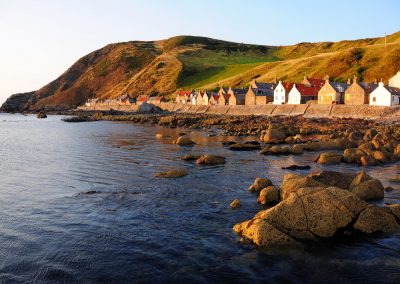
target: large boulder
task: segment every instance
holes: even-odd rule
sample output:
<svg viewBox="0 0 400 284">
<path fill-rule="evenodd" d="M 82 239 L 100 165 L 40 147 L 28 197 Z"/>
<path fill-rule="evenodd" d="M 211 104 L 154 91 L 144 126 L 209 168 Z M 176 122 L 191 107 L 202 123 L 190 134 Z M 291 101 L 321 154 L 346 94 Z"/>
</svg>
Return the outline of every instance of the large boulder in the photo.
<svg viewBox="0 0 400 284">
<path fill-rule="evenodd" d="M 286 174 L 284 177 L 280 190 L 280 197 L 283 201 L 285 199 L 291 194 L 298 191 L 298 189 L 308 187 L 320 187 L 324 186 L 323 184 L 317 181 L 311 177 L 309 176 L 304 176 L 296 174 Z"/>
<path fill-rule="evenodd" d="M 237 224 L 233 228 L 234 231 L 259 246 L 269 247 L 276 246 L 286 246 L 299 245 L 299 241 L 306 240 L 315 240 L 332 237 L 340 232 L 345 228 L 348 230 L 357 230 L 369 234 L 377 232 L 391 233 L 399 230 L 400 226 L 396 221 L 394 211 L 398 213 L 399 208 L 398 206 L 391 208 L 386 207 L 382 208 L 374 205 L 370 205 L 352 192 L 335 187 L 316 187 L 312 188 L 301 188 L 296 192 L 291 194 L 277 205 L 267 210 L 261 211 L 255 215 L 253 219 Z M 354 181 L 354 185 L 373 180 L 364 174 L 359 174 Z"/>
<path fill-rule="evenodd" d="M 293 146 L 290 150 L 291 153 L 295 155 L 302 154 L 304 151 L 304 149 L 302 145 L 298 144 L 294 145 Z"/>
<path fill-rule="evenodd" d="M 362 158 L 365 154 L 365 152 L 360 149 L 356 148 L 350 148 L 343 151 L 343 161 L 347 163 L 361 163 L 361 156 Z"/>
<path fill-rule="evenodd" d="M 334 165 L 335 164 L 340 164 L 342 160 L 342 156 L 343 155 L 332 152 L 324 152 L 326 153 L 321 153 L 316 160 L 317 163 L 324 164 Z"/>
<path fill-rule="evenodd" d="M 384 188 L 380 181 L 376 179 L 374 179 L 365 173 L 363 172 L 359 172 L 352 182 L 350 186 L 350 191 L 352 192 L 364 200 L 382 199 L 384 196 Z"/>
<path fill-rule="evenodd" d="M 155 113 L 160 111 L 160 108 L 151 103 L 143 102 L 138 108 L 137 112 L 142 113 Z"/>
<path fill-rule="evenodd" d="M 272 181 L 266 178 L 256 178 L 253 184 L 248 189 L 249 191 L 254 192 L 260 192 L 262 189 L 273 185 Z"/>
<path fill-rule="evenodd" d="M 203 155 L 199 158 L 196 160 L 196 164 L 205 165 L 217 165 L 224 164 L 225 162 L 225 157 L 216 155 L 210 155 L 206 154 L 208 155 Z"/>
</svg>

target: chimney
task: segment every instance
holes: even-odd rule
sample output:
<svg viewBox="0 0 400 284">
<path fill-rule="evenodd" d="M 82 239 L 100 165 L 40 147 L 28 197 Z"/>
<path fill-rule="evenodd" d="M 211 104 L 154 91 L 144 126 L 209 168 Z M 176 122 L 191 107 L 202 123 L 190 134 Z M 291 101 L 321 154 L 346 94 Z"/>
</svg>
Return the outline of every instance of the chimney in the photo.
<svg viewBox="0 0 400 284">
<path fill-rule="evenodd" d="M 374 84 L 378 84 L 378 83 L 377 79 L 374 79 Z"/>
<path fill-rule="evenodd" d="M 326 82 L 329 82 L 329 75 L 325 75 L 324 78 Z"/>
<path fill-rule="evenodd" d="M 352 79 L 348 78 L 347 83 L 349 86 L 351 84 L 351 80 Z"/>
</svg>

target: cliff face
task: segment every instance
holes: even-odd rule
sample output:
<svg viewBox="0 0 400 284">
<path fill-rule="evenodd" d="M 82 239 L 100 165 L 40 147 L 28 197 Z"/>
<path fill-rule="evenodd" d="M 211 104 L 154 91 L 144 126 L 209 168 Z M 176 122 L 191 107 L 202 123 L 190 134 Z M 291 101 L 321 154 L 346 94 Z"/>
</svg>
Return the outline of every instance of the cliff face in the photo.
<svg viewBox="0 0 400 284">
<path fill-rule="evenodd" d="M 180 36 L 161 41 L 143 42 L 127 42 L 108 45 L 81 58 L 58 78 L 40 89 L 33 92 L 11 95 L 0 109 L 6 112 L 70 109 L 82 104 L 89 98 L 115 98 L 128 93 L 134 97 L 141 95 L 157 95 L 168 96 L 179 88 L 216 88 L 221 85 L 245 86 L 251 79 L 272 80 L 276 77 L 284 80 L 299 81 L 305 75 L 321 77 L 328 74 L 334 79 L 343 81 L 356 74 L 362 79 L 369 81 L 382 78 L 386 80 L 398 71 L 400 59 L 400 32 L 388 37 L 388 43 L 386 47 L 381 38 L 331 43 L 301 43 L 296 45 L 276 47 L 242 44 L 200 37 Z"/>
</svg>

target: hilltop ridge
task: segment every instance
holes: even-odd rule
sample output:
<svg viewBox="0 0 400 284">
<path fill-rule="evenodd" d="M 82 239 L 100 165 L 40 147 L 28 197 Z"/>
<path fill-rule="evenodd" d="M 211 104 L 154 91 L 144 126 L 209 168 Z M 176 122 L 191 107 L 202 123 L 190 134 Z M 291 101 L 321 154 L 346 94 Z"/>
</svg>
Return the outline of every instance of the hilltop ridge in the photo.
<svg viewBox="0 0 400 284">
<path fill-rule="evenodd" d="M 276 78 L 295 82 L 301 80 L 305 74 L 321 78 L 328 73 L 333 80 L 344 81 L 356 74 L 361 80 L 371 81 L 378 79 L 388 80 L 400 67 L 400 32 L 387 36 L 387 45 L 382 38 L 372 38 L 349 41 L 308 43 L 301 43 L 289 46 L 271 46 L 237 43 L 204 37 L 188 36 L 179 36 L 157 41 L 134 41 L 109 44 L 82 57 L 59 77 L 37 91 L 13 95 L 2 105 L 1 110 L 6 112 L 25 111 L 35 111 L 43 109 L 58 110 L 70 109 L 82 104 L 89 98 L 115 98 L 127 93 L 135 97 L 141 95 L 155 95 L 168 96 L 177 89 L 206 88 L 212 89 L 222 85 L 231 86 L 245 86 L 253 79 L 271 81 Z"/>
</svg>

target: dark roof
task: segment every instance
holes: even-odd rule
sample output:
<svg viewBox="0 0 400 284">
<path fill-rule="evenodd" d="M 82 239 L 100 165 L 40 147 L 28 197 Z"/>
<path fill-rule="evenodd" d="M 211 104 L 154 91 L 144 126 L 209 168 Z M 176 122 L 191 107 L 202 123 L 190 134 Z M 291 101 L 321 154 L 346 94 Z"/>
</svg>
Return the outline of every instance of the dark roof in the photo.
<svg viewBox="0 0 400 284">
<path fill-rule="evenodd" d="M 234 88 L 236 89 L 232 89 L 232 90 L 235 95 L 245 94 L 247 93 L 247 89 L 239 88 Z"/>
<path fill-rule="evenodd" d="M 400 88 L 387 86 L 384 86 L 384 88 L 385 88 L 393 95 L 395 95 L 400 96 Z"/>
<path fill-rule="evenodd" d="M 358 84 L 367 92 L 365 93 L 370 93 L 378 87 L 378 85 L 373 83 L 358 82 Z"/>
<path fill-rule="evenodd" d="M 331 86 L 338 92 L 340 93 L 344 93 L 346 91 L 349 86 L 347 83 L 334 82 L 330 82 Z"/>
<path fill-rule="evenodd" d="M 255 85 L 256 85 L 258 89 L 273 89 L 275 88 L 277 84 L 275 83 L 271 83 L 259 82 L 255 81 Z"/>
</svg>

